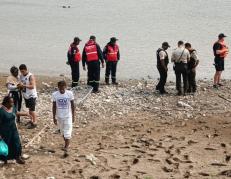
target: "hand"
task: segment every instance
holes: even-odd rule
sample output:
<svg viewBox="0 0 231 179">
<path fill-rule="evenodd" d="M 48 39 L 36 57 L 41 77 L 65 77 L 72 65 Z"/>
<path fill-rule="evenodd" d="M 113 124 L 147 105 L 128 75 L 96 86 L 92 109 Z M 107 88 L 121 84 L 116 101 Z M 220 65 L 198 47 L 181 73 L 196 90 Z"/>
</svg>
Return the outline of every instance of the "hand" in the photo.
<svg viewBox="0 0 231 179">
<path fill-rule="evenodd" d="M 0 135 L 0 140 L 2 140 L 2 137 Z"/>
<path fill-rule="evenodd" d="M 166 73 L 168 70 L 168 68 L 165 68 Z"/>
<path fill-rule="evenodd" d="M 195 72 L 197 70 L 194 68 L 192 68 L 192 72 Z"/>
<path fill-rule="evenodd" d="M 84 66 L 83 65 L 83 70 L 86 71 L 86 67 Z"/>
<path fill-rule="evenodd" d="M 104 63 L 102 63 L 102 68 L 104 68 Z"/>
<path fill-rule="evenodd" d="M 73 116 L 72 121 L 73 124 L 75 122 L 75 118 Z"/>
<path fill-rule="evenodd" d="M 56 126 L 57 124 L 57 119 L 54 118 L 53 121 Z"/>
<path fill-rule="evenodd" d="M 67 61 L 66 64 L 69 65 L 71 64 Z"/>
</svg>

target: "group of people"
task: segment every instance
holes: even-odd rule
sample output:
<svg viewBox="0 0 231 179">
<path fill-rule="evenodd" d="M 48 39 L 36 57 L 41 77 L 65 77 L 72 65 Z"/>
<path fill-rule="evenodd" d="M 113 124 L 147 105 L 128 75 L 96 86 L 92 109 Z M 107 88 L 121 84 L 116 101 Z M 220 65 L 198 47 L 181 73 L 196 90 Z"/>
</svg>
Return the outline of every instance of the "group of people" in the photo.
<svg viewBox="0 0 231 179">
<path fill-rule="evenodd" d="M 8 91 L 8 95 L 4 98 L 2 104 L 0 108 L 0 140 L 4 140 L 8 147 L 9 151 L 8 156 L 4 156 L 0 155 L 0 159 L 6 163 L 7 163 L 7 160 L 16 159 L 16 162 L 20 164 L 24 164 L 25 162 L 22 157 L 22 149 L 19 134 L 17 129 L 16 120 L 20 124 L 20 116 L 27 116 L 31 119 L 28 124 L 28 129 L 32 129 L 37 126 L 37 122 L 36 118 L 35 109 L 37 94 L 36 88 L 35 79 L 33 74 L 29 72 L 25 64 L 21 64 L 18 68 L 14 66 L 10 69 L 11 75 L 7 78 L 6 82 L 6 86 Z M 21 112 L 22 98 L 24 98 L 26 107 L 29 109 L 29 112 Z M 19 69 L 21 74 L 19 75 Z"/>
<path fill-rule="evenodd" d="M 85 45 L 83 49 L 82 56 L 78 47 L 81 41 L 81 39 L 77 37 L 75 37 L 69 48 L 67 53 L 67 57 L 68 61 L 67 64 L 70 65 L 72 74 L 72 87 L 76 87 L 77 86 L 79 82 L 80 74 L 79 64 L 82 59 L 82 62 L 83 70 L 86 70 L 86 64 L 88 72 L 87 77 L 88 75 L 87 84 L 93 87 L 93 92 L 95 93 L 99 92 L 100 72 L 100 63 L 102 64 L 102 68 L 104 68 L 104 62 L 106 62 L 105 81 L 106 84 L 109 85 L 110 75 L 112 80 L 112 84 L 117 85 L 116 77 L 117 65 L 118 61 L 120 60 L 120 56 L 119 47 L 116 43 L 118 39 L 114 37 L 111 38 L 110 41 L 105 47 L 102 51 L 99 45 L 96 41 L 96 37 L 92 35 L 93 36 L 90 36 L 89 40 Z"/>
<path fill-rule="evenodd" d="M 20 123 L 20 116 L 27 116 L 31 118 L 28 128 L 32 129 L 37 126 L 37 122 L 35 110 L 37 95 L 35 78 L 33 74 L 29 72 L 26 65 L 22 64 L 18 68 L 14 66 L 10 69 L 11 75 L 7 78 L 6 85 L 9 94 L 3 99 L 2 105 L 0 108 L 0 140 L 4 140 L 10 150 L 8 156 L 0 156 L 0 160 L 3 160 L 6 164 L 8 159 L 16 159 L 17 163 L 21 164 L 25 163 L 22 156 L 22 149 L 18 132 L 16 122 Z M 98 92 L 100 76 L 100 60 L 103 67 L 104 67 L 104 59 L 106 62 L 105 83 L 109 85 L 109 79 L 111 74 L 112 83 L 116 85 L 116 71 L 117 63 L 120 58 L 119 48 L 116 43 L 117 39 L 113 36 L 102 52 L 99 45 L 96 42 L 95 36 L 91 36 L 88 42 L 85 45 L 81 56 L 78 46 L 81 40 L 76 36 L 68 51 L 68 63 L 71 67 L 72 71 L 72 86 L 73 88 L 77 86 L 79 81 L 79 63 L 81 59 L 83 68 L 85 71 L 86 69 L 85 65 L 87 64 L 88 72 L 88 79 L 87 83 L 93 87 L 93 92 Z M 171 61 L 174 63 L 174 69 L 176 77 L 176 88 L 178 92 L 178 95 L 194 92 L 196 92 L 196 67 L 198 66 L 199 62 L 197 51 L 193 49 L 190 43 L 185 43 L 182 41 L 178 41 L 178 47 L 172 51 Z M 75 108 L 73 91 L 67 90 L 67 85 L 65 81 L 58 81 L 58 91 L 55 91 L 52 95 L 53 106 L 52 108 L 54 124 L 59 126 L 59 128 L 64 140 L 64 157 L 68 157 L 68 151 L 72 134 L 72 126 L 75 119 Z M 214 43 L 213 50 L 215 58 L 214 61 L 216 72 L 214 76 L 214 83 L 213 87 L 217 88 L 222 85 L 220 82 L 221 74 L 224 69 L 224 60 L 228 53 L 228 47 L 225 45 L 224 38 L 227 37 L 223 34 L 219 34 L 218 39 L 219 40 Z M 163 42 L 162 47 L 158 49 L 156 53 L 157 59 L 157 68 L 160 74 L 160 79 L 155 90 L 159 90 L 160 94 L 166 94 L 165 86 L 168 72 L 169 57 L 167 51 L 170 46 L 167 42 Z M 24 98 L 26 107 L 29 109 L 29 113 L 25 112 L 21 112 L 22 98 Z M 183 77 L 183 91 L 181 85 L 181 80 Z"/>
<path fill-rule="evenodd" d="M 196 80 L 196 69 L 199 63 L 198 55 L 196 50 L 191 47 L 193 46 L 189 43 L 185 43 L 182 41 L 178 41 L 178 47 L 172 51 L 171 62 L 175 63 L 173 68 L 175 72 L 176 80 L 176 88 L 178 92 L 177 95 L 184 95 L 187 93 L 195 93 L 197 89 Z M 228 53 L 228 48 L 225 44 L 224 39 L 226 36 L 222 33 L 218 35 L 218 40 L 214 43 L 213 50 L 215 58 L 214 61 L 216 72 L 214 76 L 214 83 L 213 87 L 218 89 L 218 86 L 223 86 L 220 82 L 221 74 L 224 69 L 224 60 Z M 160 94 L 164 94 L 169 93 L 165 90 L 165 86 L 167 79 L 169 59 L 167 50 L 170 46 L 167 42 L 163 42 L 162 47 L 158 49 L 156 53 L 157 59 L 157 68 L 159 72 L 160 76 L 160 80 L 156 87 Z M 181 83 L 183 78 L 183 90 Z"/>
</svg>

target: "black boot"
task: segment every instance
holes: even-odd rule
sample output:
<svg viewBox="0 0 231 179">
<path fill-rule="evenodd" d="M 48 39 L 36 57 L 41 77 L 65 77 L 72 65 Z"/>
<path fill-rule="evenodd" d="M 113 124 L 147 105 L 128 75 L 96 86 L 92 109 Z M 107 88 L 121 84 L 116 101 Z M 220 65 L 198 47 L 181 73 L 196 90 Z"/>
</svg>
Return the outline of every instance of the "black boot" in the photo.
<svg viewBox="0 0 231 179">
<path fill-rule="evenodd" d="M 118 85 L 117 81 L 116 83 L 116 78 L 112 78 L 112 84 L 114 85 Z"/>
<path fill-rule="evenodd" d="M 109 78 L 107 77 L 105 77 L 105 81 L 106 85 L 109 85 Z"/>
</svg>

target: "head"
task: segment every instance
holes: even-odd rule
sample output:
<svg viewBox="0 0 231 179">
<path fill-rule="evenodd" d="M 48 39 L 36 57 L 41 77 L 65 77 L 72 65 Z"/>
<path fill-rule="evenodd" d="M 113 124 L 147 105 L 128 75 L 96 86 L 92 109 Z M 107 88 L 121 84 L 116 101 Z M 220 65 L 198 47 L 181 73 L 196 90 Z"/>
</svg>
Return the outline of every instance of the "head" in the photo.
<svg viewBox="0 0 231 179">
<path fill-rule="evenodd" d="M 96 41 L 96 37 L 93 35 L 91 35 L 90 38 L 90 40 L 94 41 L 95 43 Z"/>
<path fill-rule="evenodd" d="M 185 43 L 185 48 L 187 49 L 191 49 L 192 47 L 190 43 Z"/>
<path fill-rule="evenodd" d="M 9 109 L 14 106 L 14 103 L 13 98 L 10 97 L 10 96 L 6 96 L 3 98 L 2 105 Z"/>
<path fill-rule="evenodd" d="M 222 42 L 223 42 L 225 37 L 227 37 L 227 36 L 223 34 L 225 33 L 220 33 L 218 36 L 218 40 Z"/>
<path fill-rule="evenodd" d="M 64 94 L 67 86 L 66 82 L 63 80 L 64 81 L 59 81 L 58 84 L 58 88 L 61 94 Z"/>
<path fill-rule="evenodd" d="M 119 40 L 115 37 L 113 37 L 110 39 L 110 43 L 113 45 L 114 45 L 117 43 L 115 42 Z"/>
<path fill-rule="evenodd" d="M 18 75 L 18 71 L 19 71 L 17 67 L 13 66 L 12 66 L 10 70 L 11 74 L 15 77 L 19 76 Z"/>
<path fill-rule="evenodd" d="M 79 45 L 79 44 L 81 41 L 82 40 L 78 37 L 75 37 L 73 41 L 74 44 Z"/>
<path fill-rule="evenodd" d="M 163 42 L 162 44 L 162 48 L 165 50 L 166 50 L 171 46 L 167 43 L 169 42 Z"/>
<path fill-rule="evenodd" d="M 26 76 L 28 74 L 28 70 L 26 65 L 25 64 L 21 64 L 19 67 L 20 73 L 24 76 Z"/>
<path fill-rule="evenodd" d="M 184 42 L 182 41 L 178 41 L 178 47 L 185 45 L 184 44 Z"/>
</svg>

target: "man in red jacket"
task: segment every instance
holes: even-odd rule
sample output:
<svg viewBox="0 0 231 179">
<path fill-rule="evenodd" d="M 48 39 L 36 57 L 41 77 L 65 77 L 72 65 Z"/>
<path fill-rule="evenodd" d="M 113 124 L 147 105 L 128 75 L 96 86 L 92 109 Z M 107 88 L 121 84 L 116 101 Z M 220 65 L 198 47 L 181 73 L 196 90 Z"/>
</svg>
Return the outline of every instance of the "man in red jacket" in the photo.
<svg viewBox="0 0 231 179">
<path fill-rule="evenodd" d="M 100 60 L 102 64 L 102 68 L 104 68 L 104 61 L 102 52 L 100 47 L 96 42 L 96 37 L 91 35 L 89 40 L 85 45 L 85 46 L 83 50 L 82 60 L 83 70 L 86 70 L 85 65 L 86 64 L 87 64 L 88 70 L 88 84 L 92 86 L 93 88 L 93 92 L 95 93 L 99 92 L 98 87 L 99 89 L 100 75 Z"/>
<path fill-rule="evenodd" d="M 81 40 L 77 37 L 75 37 L 73 42 L 71 43 L 69 48 L 67 54 L 68 61 L 67 64 L 70 65 L 72 74 L 72 87 L 76 87 L 77 86 L 79 82 L 80 72 L 79 67 L 79 63 L 81 60 L 81 54 L 79 48 L 78 50 L 78 46 Z"/>
<path fill-rule="evenodd" d="M 109 81 L 110 75 L 111 73 L 112 84 L 118 85 L 117 84 L 116 79 L 117 63 L 120 59 L 120 56 L 119 47 L 116 43 L 117 39 L 114 37 L 113 36 L 110 40 L 110 41 L 105 47 L 103 51 L 104 58 L 106 61 L 106 67 L 105 78 L 105 82 L 108 86 L 109 85 Z"/>
</svg>

